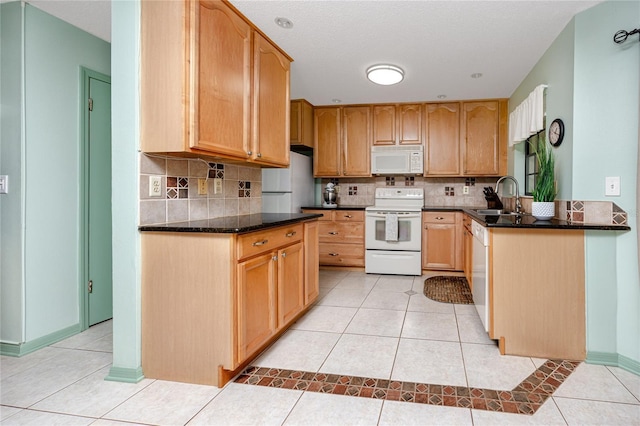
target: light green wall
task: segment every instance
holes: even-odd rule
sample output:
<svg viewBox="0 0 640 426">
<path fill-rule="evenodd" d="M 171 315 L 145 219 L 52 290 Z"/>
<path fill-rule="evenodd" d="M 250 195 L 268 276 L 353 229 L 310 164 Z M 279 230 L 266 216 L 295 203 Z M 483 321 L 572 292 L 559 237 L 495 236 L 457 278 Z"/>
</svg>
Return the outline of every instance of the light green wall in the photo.
<svg viewBox="0 0 640 426">
<path fill-rule="evenodd" d="M 553 150 L 556 161 L 556 177 L 558 184 L 558 199 L 571 199 L 572 181 L 573 119 L 573 84 L 574 66 L 573 62 L 574 48 L 574 24 L 572 20 L 560 34 L 512 95 L 509 101 L 509 108 L 511 113 L 540 83 L 548 85 L 546 92 L 546 111 L 547 123 L 556 118 L 561 118 L 565 124 L 565 137 L 561 145 Z M 526 142 L 522 142 L 509 149 L 509 161 L 510 173 L 515 176 L 524 188 L 524 151 Z"/>
<path fill-rule="evenodd" d="M 574 115 L 576 145 L 574 149 L 574 198 L 613 201 L 628 213 L 632 231 L 606 237 L 589 234 L 587 238 L 587 259 L 592 259 L 587 268 L 587 284 L 588 294 L 614 293 L 617 303 L 606 302 L 599 297 L 589 298 L 587 306 L 590 324 L 616 323 L 614 352 L 637 363 L 640 369 L 640 288 L 638 270 L 637 192 L 636 187 L 640 99 L 640 48 L 637 36 L 628 39 L 626 43 L 619 45 L 612 41 L 613 34 L 621 29 L 630 30 L 638 27 L 640 20 L 640 1 L 609 1 L 575 16 L 575 42 Z M 588 327 L 588 350 L 610 352 L 610 327 L 603 328 Z M 604 197 L 605 176 L 621 176 L 621 197 Z M 599 243 L 602 238 L 615 239 L 605 243 L 609 252 L 615 248 L 615 262 L 607 262 L 607 256 L 602 252 Z"/>
<path fill-rule="evenodd" d="M 607 1 L 575 16 L 510 98 L 510 109 L 514 109 L 537 84 L 547 84 L 547 122 L 557 117 L 563 118 L 566 128 L 565 141 L 554 152 L 557 158 L 556 175 L 560 192 L 558 198 L 614 202 L 629 214 L 630 232 L 615 232 L 594 231 L 586 233 L 585 241 L 587 316 L 587 348 L 589 361 L 619 364 L 640 373 L 640 288 L 638 274 L 638 245 L 636 184 L 638 139 L 640 49 L 637 38 L 629 39 L 625 45 L 617 45 L 612 40 L 613 34 L 620 29 L 632 30 L 640 21 L 640 1 Z M 606 176 L 621 176 L 622 197 L 604 197 L 604 181 Z M 522 174 L 522 150 L 519 146 L 512 154 L 516 167 L 513 172 Z"/>
<path fill-rule="evenodd" d="M 23 308 L 24 304 L 23 283 L 23 228 L 22 187 L 21 174 L 23 170 L 22 152 L 23 146 L 22 129 L 22 105 L 21 98 L 22 76 L 21 68 L 22 40 L 22 8 L 19 2 L 0 4 L 0 52 L 0 94 L 1 98 L 0 131 L 0 174 L 8 175 L 10 182 L 10 192 L 0 196 L 0 340 L 9 343 L 19 343 L 23 341 Z"/>
<path fill-rule="evenodd" d="M 24 20 L 17 20 L 24 31 L 23 63 L 24 97 L 21 104 L 24 109 L 24 143 L 19 152 L 23 159 L 23 178 L 11 177 L 10 189 L 23 187 L 19 199 L 12 199 L 10 204 L 23 203 L 24 209 L 11 225 L 20 228 L 24 223 L 24 257 L 21 262 L 24 273 L 23 282 L 18 284 L 19 276 L 2 280 L 3 304 L 22 304 L 14 291 L 6 301 L 4 290 L 20 286 L 24 294 L 24 323 L 12 319 L 2 326 L 2 341 L 12 343 L 17 332 L 22 336 L 18 343 L 27 343 L 79 325 L 80 245 L 80 110 L 80 65 L 105 74 L 110 74 L 110 44 L 26 4 L 24 8 Z M 21 251 L 20 239 L 10 238 L 11 246 L 2 250 Z M 3 223 L 2 239 L 11 232 Z M 15 150 L 18 141 L 8 141 Z"/>
<path fill-rule="evenodd" d="M 138 227 L 139 131 L 139 74 L 140 6 L 139 1 L 112 2 L 112 187 L 119 189 L 112 194 L 113 218 L 113 298 L 114 302 L 113 343 L 113 366 L 107 379 L 125 381 L 136 381 L 142 379 L 141 362 L 141 310 L 140 245 Z"/>
</svg>

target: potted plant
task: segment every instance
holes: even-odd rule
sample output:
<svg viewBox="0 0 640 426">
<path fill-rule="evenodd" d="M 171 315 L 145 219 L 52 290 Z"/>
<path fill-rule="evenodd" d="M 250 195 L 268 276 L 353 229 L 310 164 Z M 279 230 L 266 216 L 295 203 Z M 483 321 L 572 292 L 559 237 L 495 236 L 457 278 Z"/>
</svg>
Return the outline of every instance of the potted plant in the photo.
<svg viewBox="0 0 640 426">
<path fill-rule="evenodd" d="M 538 167 L 538 171 L 534 188 L 532 192 L 533 197 L 532 210 L 532 215 L 540 220 L 549 220 L 555 216 L 555 205 L 554 201 L 557 194 L 555 182 L 555 166 L 553 153 L 543 138 L 537 143 L 533 145 L 536 153 Z"/>
</svg>

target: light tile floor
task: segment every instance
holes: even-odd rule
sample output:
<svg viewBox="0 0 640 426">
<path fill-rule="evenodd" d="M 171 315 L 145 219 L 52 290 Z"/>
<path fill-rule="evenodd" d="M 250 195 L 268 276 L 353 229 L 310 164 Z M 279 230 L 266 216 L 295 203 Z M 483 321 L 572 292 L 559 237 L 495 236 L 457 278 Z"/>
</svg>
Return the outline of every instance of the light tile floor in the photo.
<svg viewBox="0 0 640 426">
<path fill-rule="evenodd" d="M 222 388 L 146 379 L 136 384 L 117 383 L 104 380 L 111 364 L 111 322 L 106 322 L 56 344 L 20 358 L 2 356 L 0 360 L 0 421 L 3 425 L 24 424 L 104 425 L 135 424 L 179 425 L 250 424 L 297 425 L 382 425 L 439 424 L 474 425 L 506 424 L 581 425 L 640 425 L 640 377 L 619 368 L 581 364 L 533 416 L 374 399 L 230 383 Z M 473 306 L 444 304 L 431 301 L 422 295 L 423 277 L 399 277 L 372 275 L 356 272 L 321 270 L 321 300 L 273 345 L 255 361 L 253 365 L 296 370 L 344 374 L 407 381 L 510 390 L 546 360 L 499 355 L 498 349 L 483 330 Z"/>
</svg>

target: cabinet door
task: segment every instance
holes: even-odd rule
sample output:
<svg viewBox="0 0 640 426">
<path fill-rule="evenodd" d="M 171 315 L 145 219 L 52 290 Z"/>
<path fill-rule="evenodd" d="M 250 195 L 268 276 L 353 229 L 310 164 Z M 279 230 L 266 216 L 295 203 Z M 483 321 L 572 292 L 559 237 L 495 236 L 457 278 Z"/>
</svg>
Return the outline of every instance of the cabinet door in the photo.
<svg viewBox="0 0 640 426">
<path fill-rule="evenodd" d="M 342 176 L 353 176 L 370 177 L 370 157 L 371 135 L 371 108 L 367 106 L 363 107 L 347 107 L 343 108 L 342 134 L 342 161 L 343 159 L 342 172 Z"/>
<path fill-rule="evenodd" d="M 499 119 L 499 101 L 483 101 L 481 102 L 463 102 L 462 133 L 462 144 L 463 174 L 468 175 L 500 175 L 500 156 Z"/>
<path fill-rule="evenodd" d="M 252 145 L 252 158 L 257 162 L 285 166 L 289 164 L 289 141 L 290 97 L 289 90 L 290 68 L 290 61 L 266 39 L 256 32 L 254 36 L 254 55 L 253 70 L 254 74 L 253 87 L 253 114 Z"/>
<path fill-rule="evenodd" d="M 185 83 L 193 86 L 195 94 L 194 108 L 195 112 L 195 124 L 190 144 L 191 148 L 219 153 L 243 159 L 248 158 L 250 129 L 250 102 L 251 37 L 252 31 L 249 25 L 221 1 L 201 1 L 192 3 L 194 10 L 192 15 L 195 36 L 191 41 L 197 49 L 191 60 L 196 69 L 192 74 L 194 81 Z"/>
<path fill-rule="evenodd" d="M 398 143 L 401 145 L 418 145 L 422 144 L 422 139 L 421 135 L 422 131 L 422 106 L 418 104 L 414 105 L 400 105 L 398 108 Z"/>
<path fill-rule="evenodd" d="M 304 308 L 304 268 L 303 245 L 301 242 L 285 248 L 278 251 L 278 330 L 286 325 Z"/>
<path fill-rule="evenodd" d="M 396 109 L 395 105 L 377 105 L 373 107 L 373 138 L 372 145 L 396 145 Z"/>
<path fill-rule="evenodd" d="M 460 103 L 447 103 L 445 104 L 430 104 L 426 106 L 425 123 L 425 158 L 424 175 L 460 175 L 460 135 L 459 131 L 460 123 Z"/>
<path fill-rule="evenodd" d="M 304 146 L 309 148 L 313 148 L 313 108 L 311 104 L 304 100 L 300 99 L 291 101 L 290 122 L 290 145 Z"/>
<path fill-rule="evenodd" d="M 315 108 L 314 115 L 314 176 L 319 177 L 333 177 L 340 176 L 341 172 L 340 164 L 340 136 L 341 108 L 332 107 L 325 108 Z"/>
<path fill-rule="evenodd" d="M 237 362 L 241 363 L 251 355 L 276 332 L 276 268 L 277 258 L 274 252 L 270 252 L 238 264 L 237 302 Z"/>
<path fill-rule="evenodd" d="M 456 237 L 456 228 L 455 224 L 445 224 L 423 223 L 423 261 L 423 268 L 430 269 L 455 269 L 456 265 L 455 245 Z"/>
<path fill-rule="evenodd" d="M 319 295 L 319 249 L 318 226 L 318 221 L 304 223 L 304 251 L 305 273 L 304 283 L 305 295 L 304 305 L 307 306 L 315 301 Z"/>
</svg>

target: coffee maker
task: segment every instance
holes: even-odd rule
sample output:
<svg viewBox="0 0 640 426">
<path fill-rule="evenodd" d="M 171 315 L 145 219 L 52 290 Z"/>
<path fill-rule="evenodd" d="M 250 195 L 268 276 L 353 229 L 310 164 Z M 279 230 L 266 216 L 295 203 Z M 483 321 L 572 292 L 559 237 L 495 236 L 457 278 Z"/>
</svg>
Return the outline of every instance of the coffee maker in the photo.
<svg viewBox="0 0 640 426">
<path fill-rule="evenodd" d="M 335 189 L 335 183 L 329 182 L 326 187 L 323 193 L 323 197 L 324 201 L 323 204 L 323 208 L 337 208 L 337 193 Z"/>
</svg>

